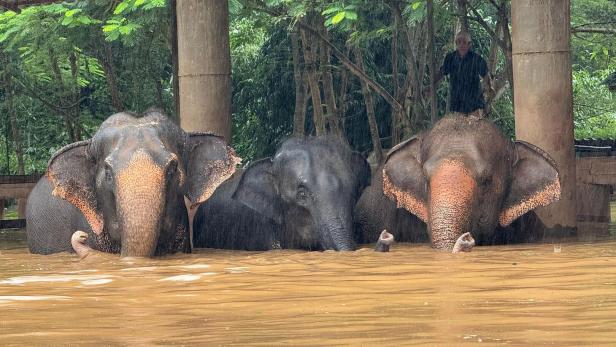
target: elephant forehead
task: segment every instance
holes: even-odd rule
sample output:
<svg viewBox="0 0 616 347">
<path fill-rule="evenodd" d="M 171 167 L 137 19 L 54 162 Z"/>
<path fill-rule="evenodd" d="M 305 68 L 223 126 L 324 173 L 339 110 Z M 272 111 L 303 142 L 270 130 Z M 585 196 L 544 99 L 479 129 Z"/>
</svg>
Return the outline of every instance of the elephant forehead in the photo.
<svg viewBox="0 0 616 347">
<path fill-rule="evenodd" d="M 137 190 L 141 187 L 161 186 L 163 181 L 164 174 L 164 166 L 156 163 L 149 154 L 143 151 L 136 151 L 126 166 L 118 172 L 117 178 L 118 182 L 118 192 L 121 197 L 127 190 Z"/>
<path fill-rule="evenodd" d="M 178 155 L 167 147 L 159 138 L 152 136 L 144 136 L 138 139 L 124 138 L 117 142 L 115 147 L 111 150 L 105 161 L 117 171 L 123 170 L 137 162 L 142 161 L 147 155 L 147 159 L 159 167 L 164 168 L 172 160 L 179 160 Z"/>
<path fill-rule="evenodd" d="M 463 143 L 462 141 L 456 142 L 452 142 L 452 144 L 438 148 L 434 148 L 425 155 L 426 160 L 423 165 L 427 176 L 432 177 L 435 173 L 437 169 L 444 165 L 448 165 L 455 162 L 463 166 L 471 177 L 479 177 L 494 171 L 496 166 L 500 164 L 503 159 L 503 155 L 495 152 L 491 149 L 483 146 L 477 143 Z"/>
<path fill-rule="evenodd" d="M 457 160 L 444 160 L 435 170 L 430 181 L 430 189 L 432 204 L 435 200 L 446 199 L 450 199 L 452 203 L 469 200 L 472 196 L 475 190 L 477 185 L 471 173 L 467 168 L 465 164 Z"/>
</svg>

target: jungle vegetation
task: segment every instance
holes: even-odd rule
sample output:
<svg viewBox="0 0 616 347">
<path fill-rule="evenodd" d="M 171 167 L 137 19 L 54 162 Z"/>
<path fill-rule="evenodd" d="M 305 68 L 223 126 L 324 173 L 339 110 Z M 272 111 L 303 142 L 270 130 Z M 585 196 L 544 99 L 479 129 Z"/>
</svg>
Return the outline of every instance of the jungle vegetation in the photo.
<svg viewBox="0 0 616 347">
<path fill-rule="evenodd" d="M 381 156 L 381 151 L 431 125 L 429 75 L 431 62 L 438 69 L 445 54 L 454 49 L 453 36 L 461 28 L 468 28 L 473 36 L 474 49 L 488 60 L 495 88 L 487 94 L 491 110 L 489 116 L 512 138 L 514 123 L 512 99 L 510 0 L 436 0 L 430 12 L 426 0 L 229 0 L 233 95 L 233 145 L 245 161 L 271 154 L 282 139 L 292 135 L 334 133 L 343 136 L 356 150 Z M 44 171 L 49 157 L 63 145 L 89 137 L 106 117 L 123 110 L 141 112 L 152 106 L 163 108 L 171 117 L 175 117 L 173 60 L 174 0 L 88 0 L 27 7 L 18 12 L 7 10 L 0 12 L 0 69 L 2 78 L 0 92 L 0 174 L 24 174 Z M 576 138 L 616 138 L 616 96 L 602 83 L 616 68 L 616 2 L 609 0 L 571 0 L 572 49 L 575 133 Z M 436 99 L 438 118 L 447 110 L 447 83 L 440 83 Z M 429 54 L 430 31 L 433 31 L 433 61 Z"/>
</svg>

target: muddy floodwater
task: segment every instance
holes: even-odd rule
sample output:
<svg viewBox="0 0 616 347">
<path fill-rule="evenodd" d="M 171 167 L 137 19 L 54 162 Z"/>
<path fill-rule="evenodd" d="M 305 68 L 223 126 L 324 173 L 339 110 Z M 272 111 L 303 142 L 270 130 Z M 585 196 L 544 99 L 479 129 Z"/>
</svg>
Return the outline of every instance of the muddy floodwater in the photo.
<svg viewBox="0 0 616 347">
<path fill-rule="evenodd" d="M 616 346 L 616 242 L 544 244 L 480 247 L 467 254 L 446 254 L 437 252 L 424 245 L 394 244 L 390 253 L 376 253 L 369 249 L 346 253 L 291 251 L 247 252 L 203 249 L 191 254 L 152 259 L 121 259 L 117 256 L 89 257 L 82 261 L 70 254 L 43 256 L 29 254 L 19 231 L 3 231 L 0 235 L 0 346 L 174 346 L 322 346 L 497 345 Z"/>
</svg>

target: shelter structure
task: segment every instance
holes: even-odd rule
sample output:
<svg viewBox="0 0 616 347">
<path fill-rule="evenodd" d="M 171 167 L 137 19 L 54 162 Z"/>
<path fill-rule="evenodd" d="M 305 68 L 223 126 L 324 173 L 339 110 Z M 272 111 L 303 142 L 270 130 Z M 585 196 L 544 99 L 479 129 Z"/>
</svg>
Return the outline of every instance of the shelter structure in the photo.
<svg viewBox="0 0 616 347">
<path fill-rule="evenodd" d="M 536 209 L 537 213 L 544 224 L 550 229 L 561 232 L 574 232 L 576 228 L 576 175 L 573 126 L 572 77 L 570 51 L 570 0 L 517 0 L 511 2 L 513 77 L 515 89 L 514 101 L 516 138 L 534 144 L 548 152 L 558 165 L 562 192 L 560 200 L 546 207 Z"/>
<path fill-rule="evenodd" d="M 177 0 L 176 5 L 178 60 L 179 100 L 179 115 L 181 127 L 187 131 L 207 131 L 223 136 L 229 143 L 231 138 L 231 66 L 229 36 L 229 13 L 227 0 Z"/>
</svg>

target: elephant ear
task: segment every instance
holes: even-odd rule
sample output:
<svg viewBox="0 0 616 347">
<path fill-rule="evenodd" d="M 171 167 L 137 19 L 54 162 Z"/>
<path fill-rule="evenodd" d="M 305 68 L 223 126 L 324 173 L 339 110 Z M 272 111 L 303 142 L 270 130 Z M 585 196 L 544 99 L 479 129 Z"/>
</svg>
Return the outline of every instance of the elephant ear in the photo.
<svg viewBox="0 0 616 347">
<path fill-rule="evenodd" d="M 220 184 L 232 176 L 236 169 L 236 165 L 241 162 L 241 158 L 236 155 L 234 150 L 228 146 L 222 137 L 207 133 L 200 133 L 196 132 L 188 134 L 186 143 L 184 149 L 184 162 L 186 175 L 185 190 L 185 194 L 190 202 L 190 208 L 194 208 L 208 199 Z"/>
<path fill-rule="evenodd" d="M 273 175 L 272 168 L 273 164 L 271 158 L 266 158 L 257 161 L 249 165 L 242 174 L 237 187 L 232 197 L 252 209 L 279 224 L 282 224 L 282 216 L 281 201 L 278 193 L 278 189 L 275 176 Z"/>
<path fill-rule="evenodd" d="M 62 148 L 53 155 L 48 164 L 46 175 L 52 187 L 52 195 L 68 201 L 81 211 L 92 229 L 95 233 L 100 235 L 103 232 L 104 222 L 102 214 L 98 211 L 93 171 L 95 164 L 88 153 L 88 149 L 91 139 L 70 144 Z"/>
<path fill-rule="evenodd" d="M 515 146 L 515 158 L 513 169 L 513 176 L 509 191 L 499 216 L 499 225 L 506 226 L 527 212 L 539 206 L 545 206 L 559 199 L 561 192 L 558 169 L 554 160 L 545 152 L 539 148 L 531 144 L 520 141 L 516 141 Z"/>
<path fill-rule="evenodd" d="M 370 166 L 365 158 L 361 154 L 357 152 L 353 152 L 351 156 L 351 167 L 352 173 L 356 179 L 355 199 L 359 199 L 360 195 L 364 188 L 370 185 L 371 179 L 371 170 Z"/>
<path fill-rule="evenodd" d="M 421 137 L 415 136 L 397 145 L 390 150 L 387 155 L 383 167 L 383 191 L 385 195 L 396 203 L 398 208 L 402 207 L 425 222 L 428 220 L 427 189 L 427 181 L 424 175 L 421 160 L 420 149 L 421 151 Z"/>
</svg>

